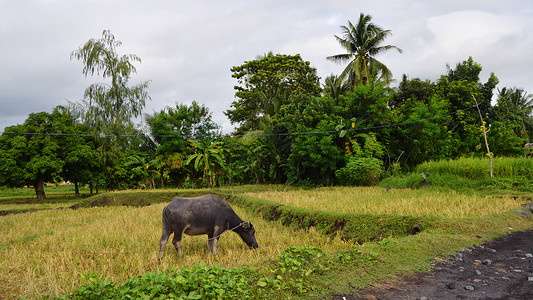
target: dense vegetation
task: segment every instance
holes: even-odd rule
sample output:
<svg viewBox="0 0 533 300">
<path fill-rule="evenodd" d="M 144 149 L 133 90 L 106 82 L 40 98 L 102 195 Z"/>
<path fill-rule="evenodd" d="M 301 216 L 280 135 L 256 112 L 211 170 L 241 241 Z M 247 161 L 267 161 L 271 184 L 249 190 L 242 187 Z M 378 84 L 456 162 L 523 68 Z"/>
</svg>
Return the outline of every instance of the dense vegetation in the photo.
<svg viewBox="0 0 533 300">
<path fill-rule="evenodd" d="M 88 185 L 96 194 L 99 189 L 153 188 L 157 186 L 194 187 L 264 183 L 282 183 L 319 186 L 336 185 L 375 185 L 384 177 L 413 169 L 425 161 L 469 157 L 499 157 L 531 154 L 531 148 L 524 147 L 533 133 L 532 96 L 519 88 L 507 87 L 494 91 L 499 79 L 492 72 L 485 83 L 480 81 L 482 66 L 471 58 L 459 63 L 436 80 L 410 79 L 405 73 L 397 87 L 391 87 L 392 75 L 384 63 L 376 59 L 376 55 L 389 50 L 402 50 L 394 46 L 382 44 L 392 32 L 373 24 L 370 16 L 361 14 L 357 23 L 341 27 L 343 36 L 334 36 L 346 52 L 328 57 L 332 61 L 348 64 L 341 74 L 328 76 L 322 85 L 315 68 L 300 56 L 269 53 L 230 69 L 236 81 L 236 99 L 225 113 L 235 126 L 234 135 L 222 135 L 208 108 L 195 102 L 190 105 L 179 104 L 145 116 L 146 124 L 134 124 L 133 119 L 141 115 L 148 96 L 149 80 L 130 87 L 129 82 L 136 70 L 134 64 L 141 59 L 133 54 L 121 55 L 116 52 L 121 43 L 106 29 L 100 39 L 92 39 L 72 53 L 72 58 L 82 61 L 84 76 L 102 75 L 104 82 L 91 85 L 84 91 L 84 99 L 67 107 L 57 106 L 52 113 L 42 112 L 30 114 L 24 124 L 7 127 L 0 137 L 0 185 L 14 187 L 27 185 L 34 187 L 38 198 L 45 198 L 43 186 L 45 182 L 71 181 L 76 185 L 75 194 L 79 195 L 78 184 Z M 486 142 L 482 131 L 488 132 Z"/>
</svg>

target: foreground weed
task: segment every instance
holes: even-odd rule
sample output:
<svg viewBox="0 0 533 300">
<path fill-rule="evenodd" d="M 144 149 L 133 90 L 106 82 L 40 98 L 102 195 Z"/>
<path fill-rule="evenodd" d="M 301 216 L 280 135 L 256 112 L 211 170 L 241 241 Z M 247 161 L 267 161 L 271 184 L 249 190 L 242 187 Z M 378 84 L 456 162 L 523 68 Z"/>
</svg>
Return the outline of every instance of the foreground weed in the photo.
<svg viewBox="0 0 533 300">
<path fill-rule="evenodd" d="M 250 282 L 246 275 L 246 269 L 236 268 L 228 269 L 200 264 L 190 268 L 186 267 L 181 271 L 174 269 L 161 272 L 149 272 L 144 275 L 133 277 L 121 284 L 117 285 L 110 281 L 96 278 L 96 275 L 82 276 L 91 283 L 79 287 L 73 294 L 58 299 L 175 299 L 251 299 L 255 293 L 250 287 Z"/>
<path fill-rule="evenodd" d="M 363 253 L 363 251 L 357 246 L 352 246 L 352 248 L 348 250 L 345 250 L 336 252 L 336 255 L 337 261 L 344 264 L 349 263 L 353 265 L 353 264 L 357 264 L 363 262 L 370 262 L 375 260 L 378 256 L 378 255 L 372 252 L 370 253 Z"/>
<path fill-rule="evenodd" d="M 278 256 L 276 264 L 271 271 L 273 277 L 264 277 L 258 281 L 258 286 L 264 288 L 276 290 L 284 290 L 298 294 L 306 293 L 310 275 L 318 273 L 327 270 L 323 262 L 324 252 L 318 248 L 310 246 L 296 246 L 287 248 L 283 253 Z"/>
</svg>

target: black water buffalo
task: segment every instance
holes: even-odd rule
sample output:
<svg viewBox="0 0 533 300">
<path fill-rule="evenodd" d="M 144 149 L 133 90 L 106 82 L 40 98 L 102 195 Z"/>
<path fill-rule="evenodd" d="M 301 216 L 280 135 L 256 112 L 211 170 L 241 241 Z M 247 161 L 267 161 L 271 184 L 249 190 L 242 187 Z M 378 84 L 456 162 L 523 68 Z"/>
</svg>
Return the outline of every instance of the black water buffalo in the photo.
<svg viewBox="0 0 533 300">
<path fill-rule="evenodd" d="M 212 252 L 213 255 L 217 255 L 217 245 L 219 237 L 224 231 L 229 230 L 236 232 L 249 247 L 253 249 L 257 248 L 258 244 L 255 237 L 255 230 L 251 222 L 245 222 L 237 215 L 226 201 L 222 197 L 215 195 L 203 195 L 203 196 L 192 198 L 185 198 L 177 197 L 173 199 L 171 203 L 164 208 L 162 216 L 163 224 L 162 235 L 160 241 L 159 261 L 163 256 L 163 252 L 170 235 L 174 233 L 173 241 L 172 242 L 178 253 L 179 257 L 182 257 L 181 242 L 183 233 L 190 235 L 197 235 L 208 234 L 208 252 Z"/>
</svg>

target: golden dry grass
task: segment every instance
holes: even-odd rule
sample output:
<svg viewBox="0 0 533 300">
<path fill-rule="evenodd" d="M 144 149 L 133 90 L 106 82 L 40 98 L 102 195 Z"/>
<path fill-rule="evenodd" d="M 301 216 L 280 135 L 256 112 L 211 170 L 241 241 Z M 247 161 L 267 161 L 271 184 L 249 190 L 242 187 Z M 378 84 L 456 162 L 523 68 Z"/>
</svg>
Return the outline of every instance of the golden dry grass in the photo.
<svg viewBox="0 0 533 300">
<path fill-rule="evenodd" d="M 272 191 L 247 193 L 243 195 L 269 200 L 283 204 L 298 207 L 331 212 L 346 213 L 393 214 L 399 215 L 428 216 L 459 218 L 485 216 L 514 209 L 519 209 L 521 202 L 510 197 L 498 198 L 485 196 L 461 194 L 453 191 L 441 191 L 421 189 L 412 190 L 408 189 L 395 189 L 387 190 L 377 187 L 324 187 L 319 189 L 280 192 Z"/>
<path fill-rule="evenodd" d="M 105 207 L 60 211 L 41 211 L 30 214 L 10 215 L 0 218 L 0 295 L 7 298 L 16 298 L 24 296 L 32 299 L 48 295 L 59 296 L 65 295 L 81 284 L 86 284 L 79 275 L 95 273 L 99 276 L 115 282 L 121 282 L 132 276 L 143 274 L 150 271 L 162 271 L 168 268 L 180 268 L 201 263 L 226 267 L 232 267 L 257 264 L 275 257 L 287 247 L 298 245 L 311 245 L 320 247 L 326 251 L 349 248 L 353 244 L 337 239 L 331 240 L 312 230 L 305 232 L 290 230 L 277 223 L 268 222 L 253 216 L 235 207 L 236 212 L 243 218 L 247 220 L 251 219 L 257 230 L 256 236 L 260 247 L 252 252 L 235 233 L 227 232 L 220 239 L 217 258 L 207 253 L 207 236 L 192 237 L 185 235 L 182 243 L 184 257 L 179 259 L 171 243 L 167 244 L 165 255 L 161 263 L 156 262 L 161 232 L 161 212 L 166 203 L 141 208 L 123 207 Z"/>
</svg>

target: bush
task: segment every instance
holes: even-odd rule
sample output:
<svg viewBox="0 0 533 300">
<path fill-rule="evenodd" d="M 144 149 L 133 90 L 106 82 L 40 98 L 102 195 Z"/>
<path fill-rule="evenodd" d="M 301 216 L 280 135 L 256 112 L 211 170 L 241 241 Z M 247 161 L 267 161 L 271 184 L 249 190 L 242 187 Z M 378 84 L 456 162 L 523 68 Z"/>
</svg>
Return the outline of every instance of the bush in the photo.
<svg viewBox="0 0 533 300">
<path fill-rule="evenodd" d="M 378 184 L 382 173 L 382 161 L 376 158 L 362 158 L 354 156 L 350 156 L 349 160 L 346 167 L 340 169 L 335 172 L 336 177 L 340 184 L 347 185 L 356 185 L 369 186 Z"/>
</svg>

